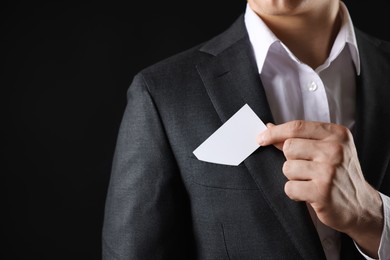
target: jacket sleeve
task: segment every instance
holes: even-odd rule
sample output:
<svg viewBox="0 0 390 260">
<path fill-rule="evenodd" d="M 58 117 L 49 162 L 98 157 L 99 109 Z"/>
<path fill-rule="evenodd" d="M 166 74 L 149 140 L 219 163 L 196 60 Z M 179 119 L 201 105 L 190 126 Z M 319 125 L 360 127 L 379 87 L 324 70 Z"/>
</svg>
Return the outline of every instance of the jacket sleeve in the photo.
<svg viewBox="0 0 390 260">
<path fill-rule="evenodd" d="M 166 135 L 157 109 L 143 77 L 140 73 L 134 79 L 128 90 L 126 107 L 121 124 L 117 140 L 106 201 L 102 237 L 102 252 L 103 260 L 120 259 L 190 259 L 184 253 L 191 254 L 188 247 L 191 243 L 189 233 L 189 212 L 187 198 L 184 186 L 181 180 L 178 168 Z"/>
</svg>

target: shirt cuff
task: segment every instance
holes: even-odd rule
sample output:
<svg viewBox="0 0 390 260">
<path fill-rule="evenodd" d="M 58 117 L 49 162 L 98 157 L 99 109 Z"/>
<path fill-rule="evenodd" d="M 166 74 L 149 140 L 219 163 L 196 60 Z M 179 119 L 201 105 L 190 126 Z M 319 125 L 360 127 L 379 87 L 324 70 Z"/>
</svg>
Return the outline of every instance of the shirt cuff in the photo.
<svg viewBox="0 0 390 260">
<path fill-rule="evenodd" d="M 385 260 L 390 258 L 390 197 L 385 195 L 381 193 L 379 193 L 381 197 L 383 204 L 384 224 L 381 237 L 380 245 L 378 250 L 379 260 Z M 368 260 L 376 260 L 364 254 L 359 247 L 354 241 L 356 247 L 361 254 L 363 256 Z"/>
</svg>

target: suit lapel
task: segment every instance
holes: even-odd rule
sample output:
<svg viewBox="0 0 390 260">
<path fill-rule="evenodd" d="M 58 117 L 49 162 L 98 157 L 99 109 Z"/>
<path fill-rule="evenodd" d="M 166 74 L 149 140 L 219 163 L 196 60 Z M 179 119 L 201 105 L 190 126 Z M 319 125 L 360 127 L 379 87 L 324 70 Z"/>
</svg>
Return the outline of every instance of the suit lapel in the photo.
<svg viewBox="0 0 390 260">
<path fill-rule="evenodd" d="M 357 30 L 356 34 L 361 60 L 361 75 L 358 79 L 357 84 L 357 114 L 356 129 L 354 136 L 363 172 L 368 182 L 376 188 L 380 188 L 390 157 L 390 127 L 388 123 L 390 120 L 390 114 L 388 102 L 390 81 L 389 73 L 390 69 L 389 60 L 389 50 L 381 52 L 380 42 L 368 37 Z"/>
<path fill-rule="evenodd" d="M 223 123 L 227 120 L 245 104 L 247 103 L 264 122 L 273 122 L 270 110 L 253 55 L 249 40 L 246 33 L 243 16 L 226 32 L 213 40 L 200 50 L 213 55 L 211 59 L 198 65 L 197 68 L 216 111 Z M 304 259 L 325 259 L 321 244 L 304 203 L 299 203 L 289 200 L 283 191 L 286 180 L 281 170 L 285 160 L 283 154 L 274 147 L 261 147 L 248 157 L 244 162 L 263 196 L 286 231 L 288 235 Z"/>
</svg>

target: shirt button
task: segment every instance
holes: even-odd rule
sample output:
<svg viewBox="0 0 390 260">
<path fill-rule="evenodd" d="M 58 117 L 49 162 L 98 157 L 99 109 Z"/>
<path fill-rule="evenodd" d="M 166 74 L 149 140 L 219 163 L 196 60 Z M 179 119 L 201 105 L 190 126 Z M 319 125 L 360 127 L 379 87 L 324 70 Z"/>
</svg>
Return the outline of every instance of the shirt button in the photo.
<svg viewBox="0 0 390 260">
<path fill-rule="evenodd" d="M 318 89 L 318 85 L 313 81 L 311 82 L 307 85 L 308 90 L 311 92 L 313 92 L 317 90 Z"/>
</svg>

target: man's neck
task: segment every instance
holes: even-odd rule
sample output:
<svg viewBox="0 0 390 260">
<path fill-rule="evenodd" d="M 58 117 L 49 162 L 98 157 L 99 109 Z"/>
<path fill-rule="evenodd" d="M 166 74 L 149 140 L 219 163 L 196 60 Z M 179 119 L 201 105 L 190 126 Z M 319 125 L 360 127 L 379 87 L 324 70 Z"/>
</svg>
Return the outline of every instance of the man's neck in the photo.
<svg viewBox="0 0 390 260">
<path fill-rule="evenodd" d="M 314 13 L 292 16 L 267 16 L 260 15 L 262 19 L 273 32 L 291 51 L 300 61 L 308 65 L 314 69 L 323 64 L 328 57 L 336 37 L 340 29 L 341 23 L 341 17 L 339 14 L 339 6 L 335 6 L 327 13 L 322 12 L 318 14 Z"/>
</svg>

